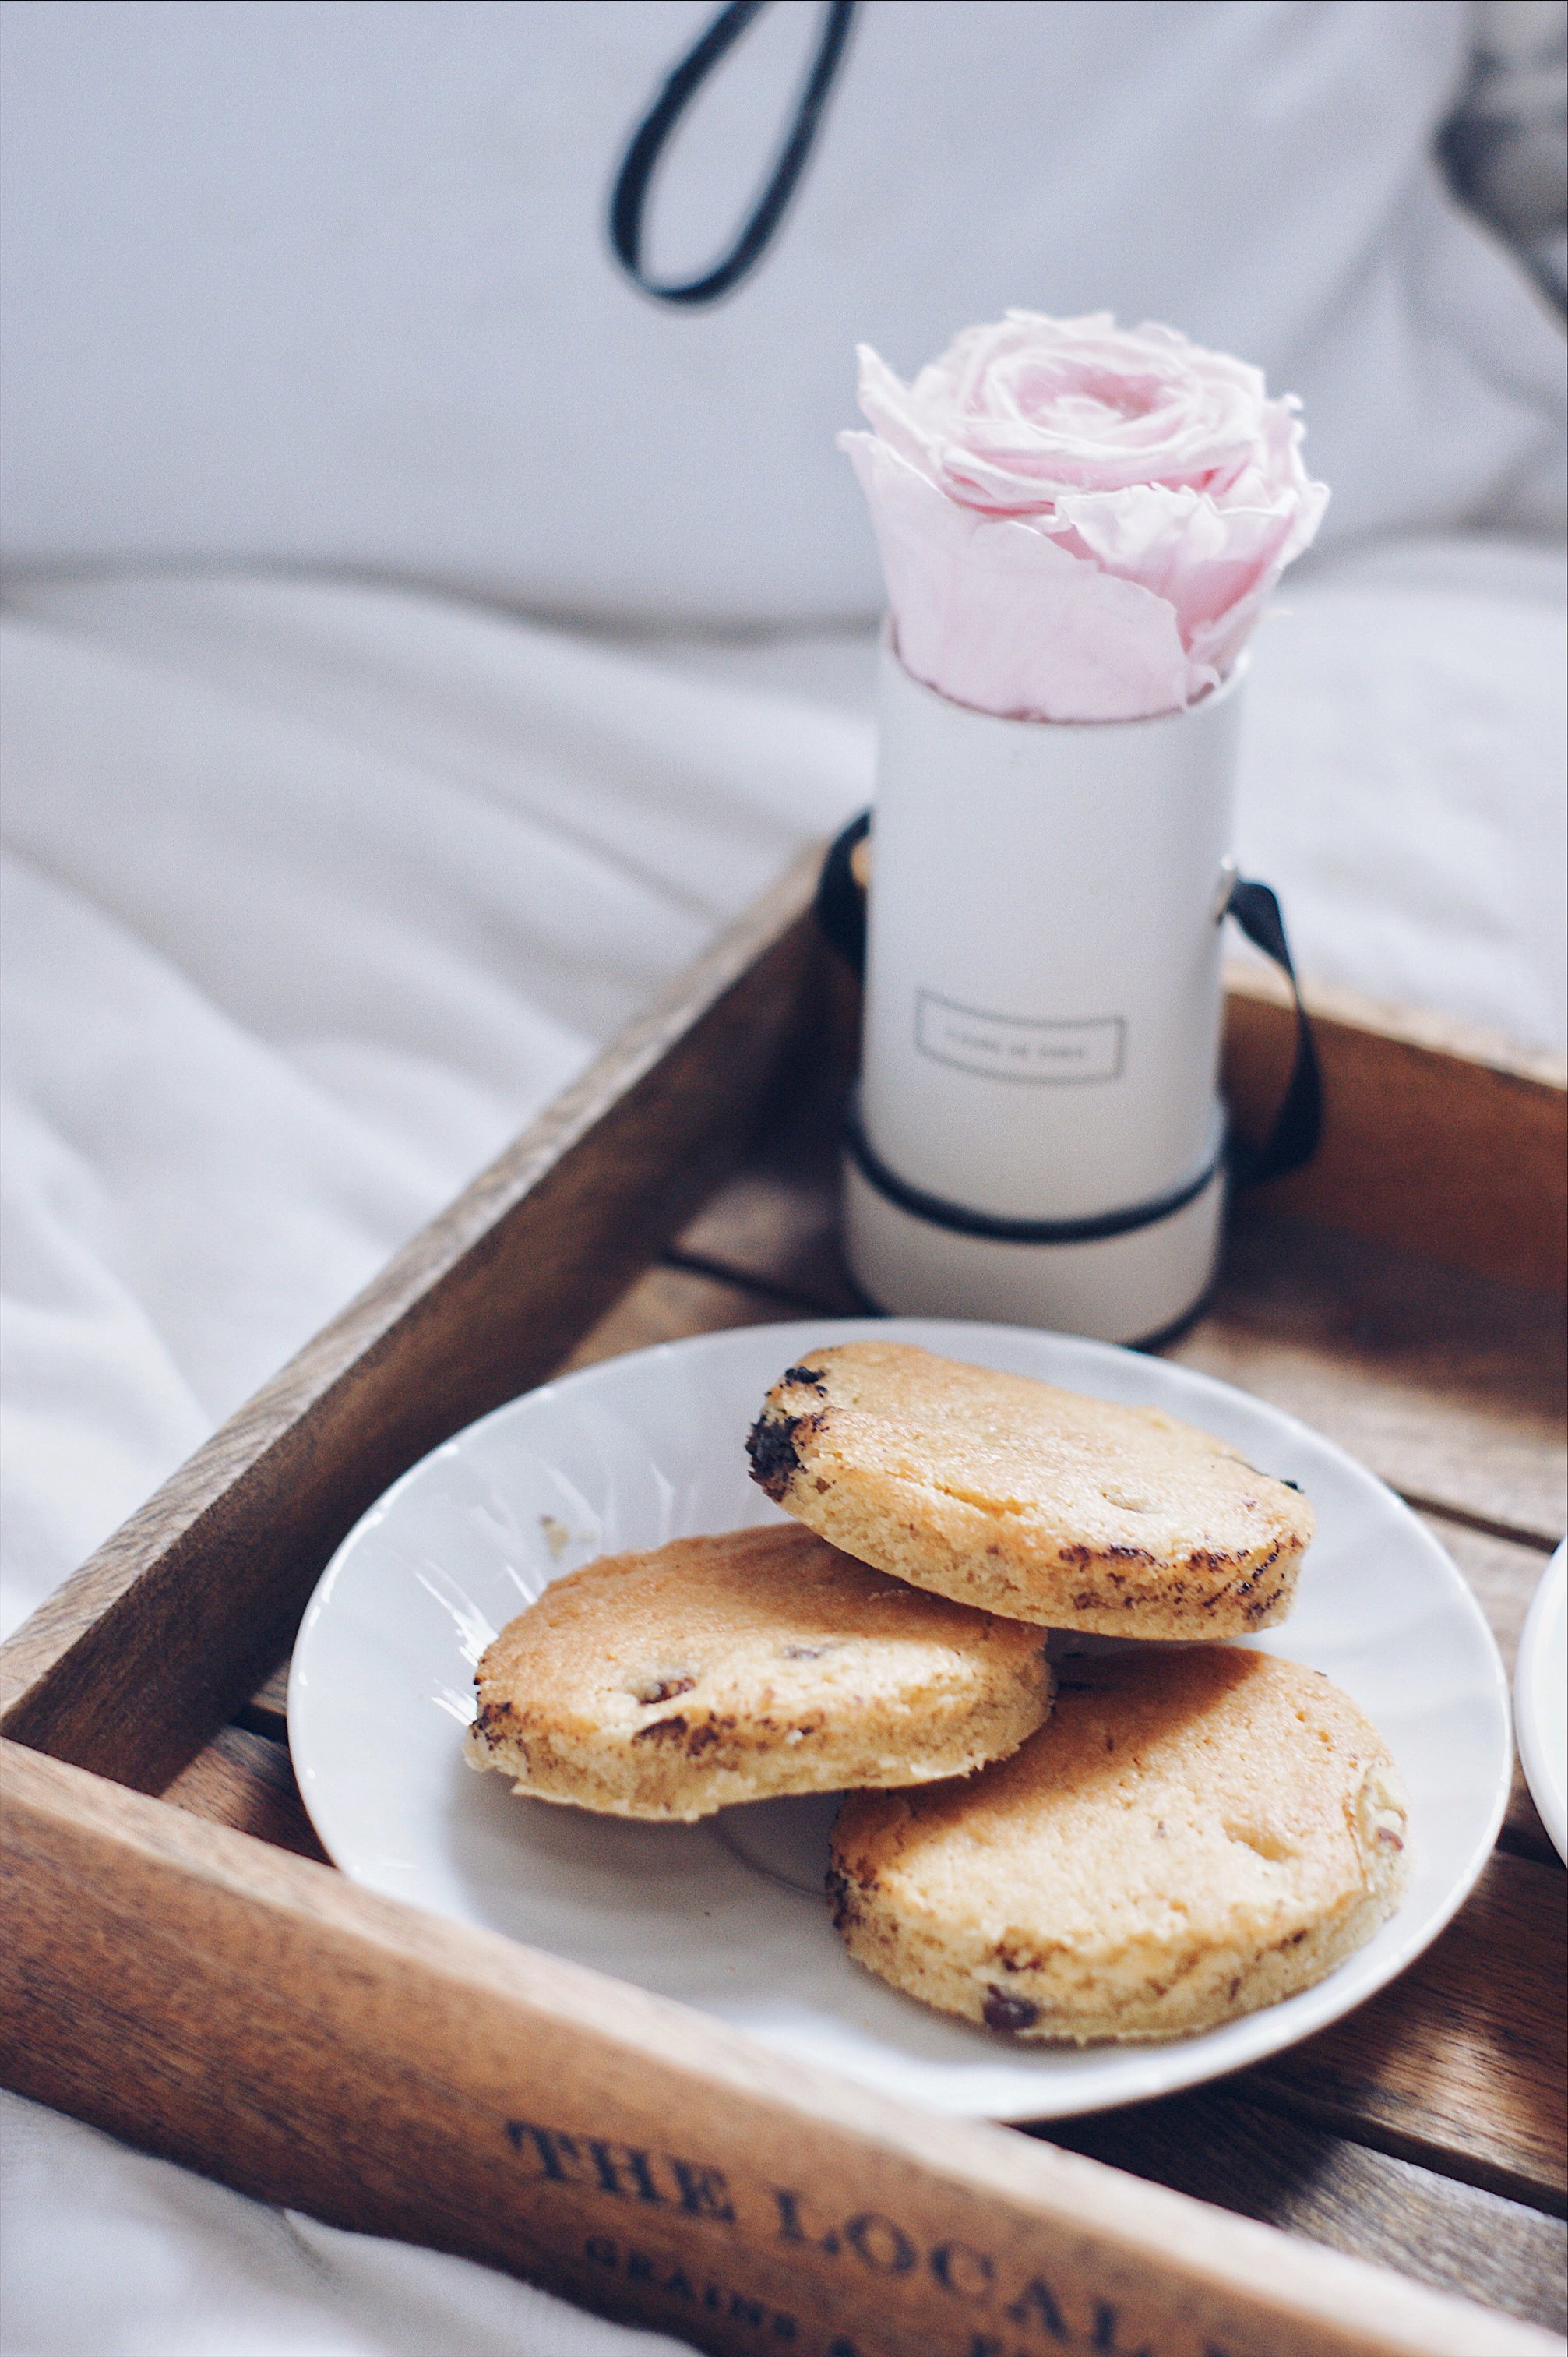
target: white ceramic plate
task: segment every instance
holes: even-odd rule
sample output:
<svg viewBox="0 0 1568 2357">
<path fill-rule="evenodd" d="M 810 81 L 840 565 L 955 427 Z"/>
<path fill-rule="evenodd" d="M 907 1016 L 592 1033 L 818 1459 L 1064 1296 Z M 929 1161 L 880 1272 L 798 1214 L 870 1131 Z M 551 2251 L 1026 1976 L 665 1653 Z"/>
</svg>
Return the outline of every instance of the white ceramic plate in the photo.
<svg viewBox="0 0 1568 2357">
<path fill-rule="evenodd" d="M 1557 1548 L 1537 1588 L 1523 1631 L 1515 1673 L 1515 1720 L 1521 1764 L 1539 1813 L 1559 1854 L 1568 1862 L 1568 1544 Z"/>
<path fill-rule="evenodd" d="M 1506 1682 L 1495 1644 L 1470 1592 L 1439 1545 L 1388 1489 L 1338 1449 L 1272 1407 L 1180 1367 L 1101 1344 L 1020 1329 L 930 1320 L 820 1320 L 723 1332 L 656 1348 L 585 1370 L 508 1404 L 436 1450 L 397 1482 L 347 1538 L 317 1587 L 293 1656 L 289 1736 L 306 1803 L 330 1857 L 368 1887 L 607 1972 L 745 2028 L 776 2050 L 947 2114 L 1009 2119 L 1065 2116 L 1163 2093 L 1237 2069 L 1316 2031 L 1374 1992 L 1425 1947 L 1461 1903 L 1494 1845 L 1512 1772 Z M 694 1827 L 639 1824 L 513 1796 L 502 1778 L 468 1770 L 458 1739 L 473 1710 L 471 1672 L 489 1639 L 550 1580 L 602 1553 L 779 1518 L 750 1480 L 742 1443 L 768 1385 L 815 1345 L 865 1338 L 909 1340 L 961 1359 L 1046 1378 L 1088 1394 L 1157 1405 L 1230 1439 L 1261 1468 L 1300 1483 L 1319 1523 L 1290 1622 L 1253 1641 L 1323 1670 L 1364 1707 L 1390 1742 L 1413 1798 L 1413 1884 L 1402 1909 L 1366 1948 L 1312 1990 L 1214 2031 L 1168 2045 L 1064 2050 L 1007 2043 L 905 1998 L 849 1961 L 821 1895 L 832 1799 L 784 1800 L 731 1809 Z"/>
</svg>

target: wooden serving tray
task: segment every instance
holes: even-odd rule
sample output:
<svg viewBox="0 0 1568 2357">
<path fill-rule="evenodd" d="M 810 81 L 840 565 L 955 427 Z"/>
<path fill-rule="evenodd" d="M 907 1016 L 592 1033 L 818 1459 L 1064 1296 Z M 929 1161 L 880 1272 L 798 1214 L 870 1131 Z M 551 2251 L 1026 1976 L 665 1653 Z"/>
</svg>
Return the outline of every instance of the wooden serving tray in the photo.
<svg viewBox="0 0 1568 2357">
<path fill-rule="evenodd" d="M 833 1141 L 855 1017 L 853 988 L 813 934 L 809 861 L 768 896 L 165 1486 L 0 1652 L 7 1926 L 0 1989 L 8 2084 L 266 2200 L 487 2261 L 714 2352 L 833 2357 L 1276 2357 L 1283 2352 L 1503 2352 L 1560 2349 L 1565 2107 L 1561 2003 L 1564 1878 L 1521 1787 L 1478 1890 L 1422 1963 L 1352 2017 L 1290 2052 L 1200 2093 L 1035 2133 L 940 2120 L 777 2057 L 736 2031 L 597 1974 L 361 1891 L 327 1865 L 299 1804 L 285 1744 L 278 1669 L 331 1549 L 386 1484 L 444 1437 L 554 1370 L 680 1333 L 854 1308 L 834 1248 Z M 1169 1353 L 1288 1406 L 1352 1448 L 1434 1522 L 1509 1651 L 1562 1519 L 1563 1084 L 1559 1075 L 1454 1031 L 1326 997 L 1318 1006 L 1328 1125 L 1318 1162 L 1239 1211 L 1218 1293 Z M 1261 1128 L 1289 1056 L 1289 1014 L 1270 983 L 1244 971 L 1230 990 L 1227 1074 L 1240 1124 Z"/>
</svg>

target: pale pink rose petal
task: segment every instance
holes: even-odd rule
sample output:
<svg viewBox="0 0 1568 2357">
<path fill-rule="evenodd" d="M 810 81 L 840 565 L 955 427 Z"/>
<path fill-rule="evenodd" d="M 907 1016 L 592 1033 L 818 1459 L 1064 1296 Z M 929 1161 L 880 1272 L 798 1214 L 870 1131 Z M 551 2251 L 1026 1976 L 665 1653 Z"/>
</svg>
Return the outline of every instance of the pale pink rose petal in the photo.
<svg viewBox="0 0 1568 2357">
<path fill-rule="evenodd" d="M 907 460 L 871 434 L 844 433 L 838 441 L 853 460 L 867 499 L 880 549 L 903 662 L 912 674 L 958 702 L 1003 716 L 1067 721 L 1134 718 L 1178 708 L 1215 683 L 1215 673 L 1188 660 L 1169 603 L 1063 552 L 1048 535 L 1015 520 L 987 518 L 951 501 Z"/>
<path fill-rule="evenodd" d="M 1260 372 L 1225 355 L 1208 354 L 1162 326 L 1119 331 L 1108 313 L 1064 322 L 1015 311 L 996 326 L 967 329 L 907 388 L 869 348 L 861 347 L 861 406 L 876 429 L 956 498 L 1001 511 L 1027 511 L 1059 489 L 1107 488 L 1157 479 L 1201 487 L 1231 478 L 1255 447 L 1257 413 L 1265 397 Z"/>
<path fill-rule="evenodd" d="M 1158 322 L 1122 330 L 1108 312 L 1062 321 L 1023 310 L 963 331 L 907 386 L 867 346 L 860 349 L 860 404 L 876 436 L 841 437 L 867 488 L 904 656 L 945 694 L 993 709 L 1087 717 L 1127 716 L 1133 695 L 1146 714 L 1189 702 L 1230 666 L 1284 565 L 1313 539 L 1328 494 L 1305 473 L 1294 401 L 1269 400 L 1262 371 L 1226 354 L 1209 352 Z"/>
<path fill-rule="evenodd" d="M 1248 595 L 1210 621 L 1197 625 L 1190 633 L 1189 652 L 1194 662 L 1208 664 L 1222 676 L 1229 673 L 1278 585 L 1279 570 L 1277 566 Z"/>
<path fill-rule="evenodd" d="M 1283 498 L 1271 508 L 1219 508 L 1208 495 L 1150 485 L 1113 492 L 1069 494 L 1057 502 L 1057 518 L 1070 524 L 1092 562 L 1119 577 L 1135 581 L 1175 606 L 1183 639 L 1190 647 L 1194 631 L 1222 618 L 1261 586 L 1276 579 L 1294 518 L 1294 504 Z"/>
<path fill-rule="evenodd" d="M 911 393 L 870 345 L 856 346 L 858 370 L 857 404 L 881 439 L 933 479 L 940 470 L 940 442 L 922 430 L 919 410 L 911 400 Z"/>
</svg>

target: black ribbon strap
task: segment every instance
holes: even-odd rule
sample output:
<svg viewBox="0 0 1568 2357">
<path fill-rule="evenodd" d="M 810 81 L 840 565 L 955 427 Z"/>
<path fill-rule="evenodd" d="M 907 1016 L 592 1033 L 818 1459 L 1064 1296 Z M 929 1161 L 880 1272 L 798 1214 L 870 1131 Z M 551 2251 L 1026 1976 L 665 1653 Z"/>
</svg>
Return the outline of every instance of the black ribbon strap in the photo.
<svg viewBox="0 0 1568 2357">
<path fill-rule="evenodd" d="M 820 874 L 814 904 L 815 921 L 831 946 L 844 959 L 857 978 L 864 980 L 866 949 L 866 895 L 854 873 L 853 854 L 870 833 L 871 813 L 867 810 L 845 827 L 830 847 Z"/>
<path fill-rule="evenodd" d="M 1321 1078 L 1310 1019 L 1304 1005 L 1276 895 L 1268 885 L 1237 877 L 1227 908 L 1248 938 L 1283 971 L 1291 985 L 1296 1014 L 1295 1047 L 1289 1081 L 1268 1136 L 1257 1145 L 1233 1137 L 1230 1160 L 1237 1183 L 1251 1185 L 1301 1167 L 1312 1157 L 1320 1141 L 1322 1124 Z"/>
<path fill-rule="evenodd" d="M 1321 1080 L 1310 1020 L 1303 1003 L 1276 895 L 1268 885 L 1237 877 L 1226 909 L 1251 942 L 1282 968 L 1291 983 L 1296 1011 L 1296 1038 L 1290 1079 L 1268 1136 L 1257 1145 L 1232 1136 L 1229 1150 L 1233 1178 L 1238 1184 L 1251 1185 L 1303 1166 L 1317 1149 L 1322 1127 Z M 871 813 L 863 813 L 836 837 L 824 860 L 815 898 L 815 920 L 826 939 L 859 977 L 864 977 L 866 937 L 865 895 L 854 872 L 853 855 L 870 831 Z M 869 1178 L 901 1200 L 882 1168 L 869 1168 L 870 1150 L 857 1134 L 850 1142 Z"/>
<path fill-rule="evenodd" d="M 1049 1221 L 1019 1219 L 980 1212 L 918 1189 L 895 1173 L 874 1152 L 865 1135 L 853 1101 L 844 1119 L 844 1143 L 865 1179 L 883 1196 L 927 1222 L 961 1233 L 1004 1243 L 1058 1245 L 1099 1241 L 1130 1233 L 1167 1220 L 1211 1186 L 1226 1158 L 1226 1138 L 1222 1125 L 1213 1153 L 1195 1176 L 1158 1197 L 1101 1213 Z"/>
<path fill-rule="evenodd" d="M 778 231 L 809 157 L 847 43 L 856 0 L 828 0 L 816 51 L 777 163 L 756 205 L 727 252 L 698 278 L 684 282 L 657 282 L 646 273 L 642 263 L 644 213 L 652 176 L 681 118 L 711 73 L 767 5 L 768 0 L 728 0 L 688 53 L 674 66 L 649 112 L 632 135 L 612 191 L 608 231 L 615 255 L 641 291 L 665 304 L 691 307 L 714 303 L 757 265 Z"/>
</svg>

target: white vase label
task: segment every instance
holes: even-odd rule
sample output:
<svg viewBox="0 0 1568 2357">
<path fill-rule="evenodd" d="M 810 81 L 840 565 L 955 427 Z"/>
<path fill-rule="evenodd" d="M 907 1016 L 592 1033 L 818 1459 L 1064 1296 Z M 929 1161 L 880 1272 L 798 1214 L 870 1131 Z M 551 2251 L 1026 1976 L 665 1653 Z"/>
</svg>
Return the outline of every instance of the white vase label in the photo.
<svg viewBox="0 0 1568 2357">
<path fill-rule="evenodd" d="M 994 1080 L 1038 1085 L 1113 1081 L 1121 1076 L 1126 1024 L 1120 1016 L 1073 1021 L 1045 1021 L 999 1015 L 968 1007 L 923 989 L 917 993 L 916 1043 L 921 1052 L 938 1061 Z"/>
</svg>

